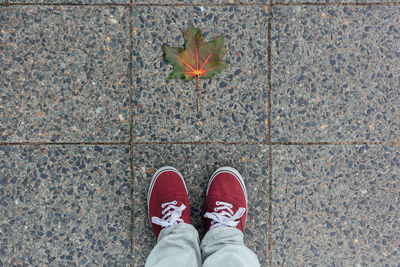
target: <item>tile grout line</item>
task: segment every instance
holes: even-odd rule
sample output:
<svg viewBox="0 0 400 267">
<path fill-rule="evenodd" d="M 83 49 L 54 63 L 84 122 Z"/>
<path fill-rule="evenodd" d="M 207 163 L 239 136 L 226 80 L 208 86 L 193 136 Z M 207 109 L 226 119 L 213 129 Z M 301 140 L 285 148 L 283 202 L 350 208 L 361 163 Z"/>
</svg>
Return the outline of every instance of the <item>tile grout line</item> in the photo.
<svg viewBox="0 0 400 267">
<path fill-rule="evenodd" d="M 269 148 L 269 171 L 268 178 L 269 182 L 268 195 L 268 226 L 267 233 L 268 245 L 267 250 L 268 266 L 272 267 L 272 188 L 273 184 L 272 181 L 273 177 L 272 172 L 272 166 L 273 162 L 272 157 L 272 146 L 270 143 Z"/>
<path fill-rule="evenodd" d="M 272 72 L 271 66 L 272 66 L 271 50 L 271 46 L 272 18 L 273 0 L 269 0 L 269 7 L 267 31 L 268 45 L 267 53 L 268 55 L 268 72 L 267 76 L 268 86 L 268 107 L 267 105 L 268 113 L 268 135 L 267 141 L 269 148 L 269 171 L 268 180 L 269 184 L 268 189 L 268 220 L 267 237 L 268 245 L 266 251 L 268 262 L 268 266 L 272 266 L 272 252 L 271 254 L 272 248 L 272 154 L 271 131 L 271 125 L 272 95 L 271 93 L 272 89 L 272 84 L 271 80 Z"/>
<path fill-rule="evenodd" d="M 400 146 L 400 141 L 385 142 L 383 141 L 373 141 L 369 142 L 365 141 L 352 141 L 322 142 L 283 142 L 277 141 L 279 142 L 271 142 L 272 145 L 285 145 L 287 146 L 296 145 L 311 146 L 316 145 L 323 146 L 328 145 L 326 146 L 332 145 L 330 146 L 350 145 L 372 145 L 393 146 Z"/>
<path fill-rule="evenodd" d="M 0 142 L 0 146 L 10 146 L 29 145 L 34 145 L 38 146 L 42 145 L 46 146 L 47 145 L 129 145 L 130 143 L 129 141 L 125 142 L 77 142 L 35 142 L 27 141 L 23 141 L 21 142 Z"/>
<path fill-rule="evenodd" d="M 330 2 L 328 3 L 324 2 L 320 3 L 306 2 L 302 2 L 298 3 L 275 3 L 272 5 L 277 6 L 396 6 L 400 4 L 400 2 L 394 2 L 396 3 L 388 2 L 372 2 L 368 3 L 358 2 Z"/>
<path fill-rule="evenodd" d="M 354 2 L 350 3 L 346 2 L 316 3 L 311 2 L 295 3 L 264 3 L 260 2 L 252 3 L 190 3 L 169 3 L 165 4 L 147 3 L 134 3 L 130 0 L 130 4 L 108 3 L 89 4 L 81 3 L 16 3 L 0 3 L 0 7 L 15 6 L 89 6 L 102 7 L 125 6 L 132 7 L 136 6 L 157 7 L 190 7 L 194 6 L 213 7 L 245 6 L 251 7 L 258 6 L 266 6 L 266 5 L 270 7 L 275 6 L 399 6 L 400 2 L 380 2 L 360 3 Z"/>
<path fill-rule="evenodd" d="M 358 145 L 371 145 L 394 146 L 400 146 L 400 141 L 391 141 L 387 142 L 383 141 L 373 141 L 369 142 L 365 141 L 358 141 L 316 142 L 303 142 L 281 141 L 268 141 L 268 135 L 266 135 L 266 140 L 258 142 L 245 142 L 247 141 L 239 142 L 211 141 L 205 141 L 193 142 L 189 141 L 175 142 L 136 142 L 132 141 L 124 142 L 61 142 L 57 143 L 43 142 L 0 142 L 0 146 L 20 146 L 27 145 L 38 146 L 55 145 L 53 146 L 62 145 L 118 145 L 176 145 L 269 145 L 274 146 L 278 145 L 287 146 L 294 146 L 298 145 L 307 146 L 312 146 L 316 145 L 323 146 Z"/>
<path fill-rule="evenodd" d="M 135 229 L 134 220 L 134 176 L 133 143 L 133 10 L 132 5 L 128 6 L 130 15 L 129 20 L 129 36 L 130 40 L 129 63 L 128 73 L 129 81 L 129 89 L 130 87 L 129 94 L 129 129 L 130 137 L 129 135 L 130 153 L 130 170 L 131 188 L 130 193 L 131 209 L 130 233 L 129 231 L 131 244 L 130 251 L 130 255 L 129 259 L 130 261 L 130 266 L 134 267 L 134 245 L 135 247 L 134 240 L 134 227 Z M 131 5 L 133 2 L 133 0 L 130 0 Z"/>
</svg>

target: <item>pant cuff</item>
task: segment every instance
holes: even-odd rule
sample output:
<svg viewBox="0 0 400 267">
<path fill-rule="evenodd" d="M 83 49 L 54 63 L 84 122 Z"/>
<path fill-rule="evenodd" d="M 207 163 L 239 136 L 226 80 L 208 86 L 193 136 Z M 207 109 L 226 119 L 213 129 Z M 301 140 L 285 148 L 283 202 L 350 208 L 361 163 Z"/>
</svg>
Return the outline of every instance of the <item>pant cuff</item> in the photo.
<svg viewBox="0 0 400 267">
<path fill-rule="evenodd" d="M 225 238 L 239 235 L 241 238 L 241 243 L 243 243 L 243 233 L 239 229 L 231 227 L 223 226 L 219 226 L 209 231 L 208 231 L 202 240 L 201 243 L 200 247 L 202 248 L 213 242 L 215 242 Z"/>
<path fill-rule="evenodd" d="M 189 240 L 199 240 L 199 238 L 197 230 L 190 224 L 182 222 L 183 223 L 176 224 L 169 227 L 167 227 L 161 230 L 159 235 L 157 241 L 158 242 L 162 239 L 168 235 L 173 232 L 179 232 L 183 231 L 186 232 L 187 235 Z M 189 236 L 190 234 L 190 238 Z"/>
</svg>

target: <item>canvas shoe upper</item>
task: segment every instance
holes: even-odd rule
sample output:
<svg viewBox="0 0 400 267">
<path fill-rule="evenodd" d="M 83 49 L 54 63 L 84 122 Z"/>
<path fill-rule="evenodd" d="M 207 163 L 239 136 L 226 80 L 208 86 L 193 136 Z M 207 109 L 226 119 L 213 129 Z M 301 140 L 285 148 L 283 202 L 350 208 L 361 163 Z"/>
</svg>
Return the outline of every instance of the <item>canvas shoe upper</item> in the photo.
<svg viewBox="0 0 400 267">
<path fill-rule="evenodd" d="M 190 224 L 190 208 L 188 195 L 186 186 L 182 175 L 179 171 L 172 167 L 167 166 L 159 169 L 153 175 L 148 193 L 148 212 L 152 227 L 157 239 L 161 229 L 183 222 Z"/>
<path fill-rule="evenodd" d="M 206 196 L 206 212 L 204 216 L 207 220 L 207 231 L 219 226 L 224 226 L 235 227 L 243 232 L 245 225 L 247 213 L 247 194 L 244 182 L 242 177 L 236 169 L 229 167 L 224 167 L 217 169 L 211 177 L 208 186 Z"/>
</svg>

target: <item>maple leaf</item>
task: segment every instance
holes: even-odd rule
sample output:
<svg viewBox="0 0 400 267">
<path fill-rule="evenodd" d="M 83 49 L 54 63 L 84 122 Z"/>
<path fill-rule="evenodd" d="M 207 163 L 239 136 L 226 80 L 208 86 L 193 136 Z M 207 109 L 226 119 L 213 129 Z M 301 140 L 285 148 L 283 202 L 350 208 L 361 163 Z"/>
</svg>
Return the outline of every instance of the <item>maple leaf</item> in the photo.
<svg viewBox="0 0 400 267">
<path fill-rule="evenodd" d="M 200 113 L 200 104 L 199 100 L 200 88 L 200 76 L 203 76 L 212 79 L 215 75 L 219 73 L 228 66 L 228 63 L 221 61 L 222 56 L 228 51 L 224 48 L 225 35 L 216 36 L 211 42 L 204 42 L 201 31 L 202 30 L 195 28 L 192 24 L 187 31 L 183 32 L 185 43 L 185 48 L 162 46 L 162 50 L 164 51 L 165 55 L 164 59 L 173 65 L 173 70 L 168 77 L 168 79 L 179 79 L 190 80 L 197 77 L 198 99 L 198 110 Z"/>
</svg>

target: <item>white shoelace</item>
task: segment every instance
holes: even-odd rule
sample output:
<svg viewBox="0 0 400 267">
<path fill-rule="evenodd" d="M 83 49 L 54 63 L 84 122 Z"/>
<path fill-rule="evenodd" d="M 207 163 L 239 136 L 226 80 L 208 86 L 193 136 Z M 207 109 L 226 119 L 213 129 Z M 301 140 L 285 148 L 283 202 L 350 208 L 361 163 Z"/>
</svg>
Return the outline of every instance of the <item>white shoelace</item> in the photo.
<svg viewBox="0 0 400 267">
<path fill-rule="evenodd" d="M 162 227 L 167 227 L 183 222 L 183 219 L 180 218 L 184 209 L 186 209 L 186 207 L 183 203 L 180 207 L 175 206 L 173 206 L 177 204 L 177 201 L 173 201 L 164 203 L 160 206 L 163 208 L 166 207 L 162 212 L 163 216 L 164 215 L 161 219 L 157 217 L 152 217 L 152 221 L 153 223 L 161 226 Z M 167 213 L 165 212 L 170 211 Z"/>
<path fill-rule="evenodd" d="M 204 217 L 208 218 L 212 220 L 210 228 L 210 230 L 218 226 L 222 225 L 232 227 L 236 227 L 237 225 L 240 221 L 234 221 L 240 218 L 244 213 L 246 209 L 241 207 L 242 208 L 239 208 L 235 214 L 232 210 L 233 205 L 229 203 L 220 201 L 217 201 L 216 204 L 218 207 L 214 208 L 214 212 L 206 212 L 204 216 Z M 224 210 L 226 209 L 227 211 Z"/>
</svg>

